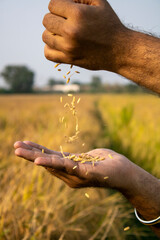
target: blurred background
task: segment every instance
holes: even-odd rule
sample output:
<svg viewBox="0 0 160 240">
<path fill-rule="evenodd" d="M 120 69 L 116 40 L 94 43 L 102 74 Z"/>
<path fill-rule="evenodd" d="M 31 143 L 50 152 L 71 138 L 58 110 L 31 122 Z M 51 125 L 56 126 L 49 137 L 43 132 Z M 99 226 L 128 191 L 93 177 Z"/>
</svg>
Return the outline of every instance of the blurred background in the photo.
<svg viewBox="0 0 160 240">
<path fill-rule="evenodd" d="M 77 152 L 84 152 L 96 148 L 109 148 L 122 154 L 155 176 L 160 178 L 160 137 L 158 133 L 160 129 L 160 99 L 146 90 L 113 73 L 101 71 L 90 71 L 73 66 L 73 71 L 77 70 L 81 73 L 73 76 L 70 84 L 66 85 L 62 75 L 67 72 L 70 66 L 61 65 L 62 72 L 58 72 L 54 67 L 54 63 L 47 61 L 43 54 L 44 45 L 41 39 L 43 28 L 42 21 L 44 16 L 48 11 L 48 2 L 41 0 L 29 1 L 17 0 L 0 0 L 0 27 L 1 31 L 0 46 L 0 154 L 0 240 L 58 240 L 79 240 L 83 239 L 96 240 L 114 239 L 118 240 L 151 239 L 158 239 L 148 228 L 137 221 L 133 212 L 133 208 L 120 193 L 107 189 L 71 189 L 62 182 L 52 176 L 44 169 L 22 159 L 15 157 L 13 145 L 16 140 L 29 140 L 59 151 L 61 144 L 64 151 Z M 125 25 L 140 31 L 148 32 L 160 36 L 160 0 L 123 1 L 110 0 L 109 2 Z M 80 97 L 80 103 L 76 105 L 79 122 L 79 139 L 71 144 L 65 142 L 65 136 L 74 136 L 76 124 L 71 113 L 64 106 L 65 102 L 71 104 L 72 99 L 66 95 L 72 91 L 77 101 Z M 89 193 L 90 199 L 86 198 L 85 193 Z M 63 103 L 59 102 L 62 95 Z M 129 231 L 123 230 L 129 226 Z M 64 121 L 58 121 L 64 117 Z"/>
</svg>

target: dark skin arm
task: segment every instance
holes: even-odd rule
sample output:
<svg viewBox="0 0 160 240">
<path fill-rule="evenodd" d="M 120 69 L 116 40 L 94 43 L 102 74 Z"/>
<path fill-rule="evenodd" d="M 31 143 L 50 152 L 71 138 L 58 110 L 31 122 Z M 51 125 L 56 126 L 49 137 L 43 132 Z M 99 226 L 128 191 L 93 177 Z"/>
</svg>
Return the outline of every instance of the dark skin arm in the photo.
<svg viewBox="0 0 160 240">
<path fill-rule="evenodd" d="M 156 218 L 160 215 L 160 181 L 156 178 L 138 166 L 133 163 L 128 159 L 122 155 L 108 149 L 96 149 L 89 152 L 88 153 L 93 156 L 98 156 L 106 158 L 102 161 L 98 162 L 93 167 L 92 163 L 80 163 L 64 158 L 60 152 L 55 152 L 33 142 L 26 141 L 24 142 L 17 142 L 14 144 L 15 150 L 16 155 L 32 162 L 39 166 L 43 166 L 52 174 L 65 182 L 69 186 L 73 188 L 90 187 L 100 187 L 116 189 L 122 193 L 146 220 L 150 220 Z M 160 237 L 160 229 L 156 227 L 151 227 L 154 232 Z M 44 149 L 45 153 L 42 153 L 42 149 Z M 78 168 L 73 169 L 75 165 Z M 66 157 L 69 153 L 65 153 Z M 103 179 L 107 176 L 107 179 Z"/>
<path fill-rule="evenodd" d="M 46 44 L 44 53 L 47 59 L 56 62 L 71 64 L 93 70 L 107 70 L 121 75 L 135 82 L 136 83 L 148 88 L 157 93 L 160 93 L 160 39 L 153 37 L 149 35 L 134 31 L 129 29 L 123 25 L 109 4 L 106 0 L 51 0 L 49 6 L 49 12 L 44 18 L 43 23 L 46 29 L 43 34 L 43 40 Z"/>
</svg>

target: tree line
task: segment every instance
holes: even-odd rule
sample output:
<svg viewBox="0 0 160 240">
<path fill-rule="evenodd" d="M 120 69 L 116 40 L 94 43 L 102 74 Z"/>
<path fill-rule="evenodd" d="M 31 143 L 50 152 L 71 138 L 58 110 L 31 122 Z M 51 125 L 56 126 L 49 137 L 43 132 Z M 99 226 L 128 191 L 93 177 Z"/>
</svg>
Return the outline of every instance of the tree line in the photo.
<svg viewBox="0 0 160 240">
<path fill-rule="evenodd" d="M 6 66 L 0 74 L 2 76 L 9 87 L 9 89 L 8 90 L 2 89 L 0 89 L 0 93 L 29 93 L 34 92 L 33 90 L 35 73 L 26 66 L 15 66 L 11 65 L 13 66 Z M 72 83 L 80 85 L 80 91 L 83 92 L 87 92 L 96 93 L 100 92 L 109 93 L 129 93 L 146 92 L 147 90 L 138 86 L 138 85 L 132 83 L 123 85 L 121 84 L 104 84 L 99 76 L 93 76 L 90 83 L 83 83 L 76 81 L 72 82 Z M 58 84 L 64 84 L 66 83 L 62 80 L 56 80 L 52 78 L 51 77 L 48 81 L 47 85 L 51 88 L 55 85 Z"/>
<path fill-rule="evenodd" d="M 1 71 L 1 76 L 2 76 L 9 87 L 9 90 L 14 93 L 27 93 L 32 92 L 32 90 L 34 83 L 34 76 L 35 76 L 34 72 L 29 69 L 28 67 L 24 66 L 6 66 L 2 72 Z"/>
</svg>

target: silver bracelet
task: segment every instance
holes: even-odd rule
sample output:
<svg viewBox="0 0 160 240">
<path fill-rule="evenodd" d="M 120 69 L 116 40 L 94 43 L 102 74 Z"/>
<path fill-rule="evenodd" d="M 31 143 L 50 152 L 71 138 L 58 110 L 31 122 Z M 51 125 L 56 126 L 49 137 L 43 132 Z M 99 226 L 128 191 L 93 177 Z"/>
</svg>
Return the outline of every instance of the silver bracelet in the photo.
<svg viewBox="0 0 160 240">
<path fill-rule="evenodd" d="M 138 215 L 136 208 L 134 208 L 135 215 L 138 220 L 145 225 L 154 225 L 158 223 L 160 223 L 160 216 L 157 218 L 153 220 L 148 221 L 144 220 L 141 219 Z"/>
</svg>

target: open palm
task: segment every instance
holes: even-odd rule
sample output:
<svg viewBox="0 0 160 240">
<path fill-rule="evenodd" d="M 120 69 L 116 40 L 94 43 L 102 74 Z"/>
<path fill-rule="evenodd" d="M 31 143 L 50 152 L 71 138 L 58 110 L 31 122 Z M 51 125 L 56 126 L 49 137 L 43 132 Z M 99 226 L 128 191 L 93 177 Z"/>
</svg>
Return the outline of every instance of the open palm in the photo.
<svg viewBox="0 0 160 240">
<path fill-rule="evenodd" d="M 88 162 L 84 163 L 74 161 L 63 157 L 61 152 L 54 151 L 47 148 L 38 144 L 28 141 L 21 142 L 19 141 L 14 144 L 15 150 L 16 155 L 25 159 L 33 162 L 37 165 L 43 166 L 51 173 L 62 180 L 71 187 L 75 188 L 84 187 L 108 187 L 117 189 L 126 187 L 126 176 L 130 168 L 130 161 L 122 155 L 108 149 L 96 149 L 86 153 L 94 157 L 102 157 L 105 159 L 102 161 L 95 162 L 94 167 L 92 162 Z M 70 153 L 65 153 L 64 153 L 66 157 Z M 44 152 L 41 150 L 44 149 Z"/>
</svg>

